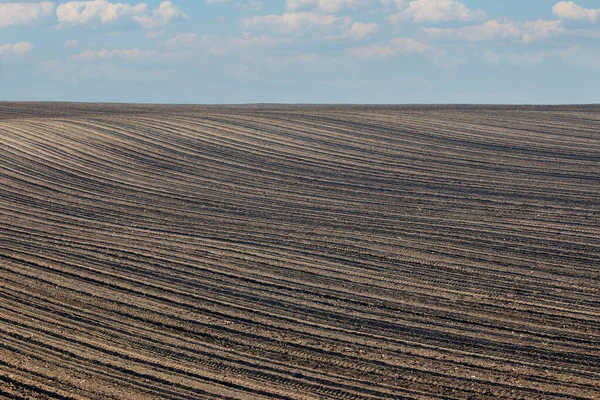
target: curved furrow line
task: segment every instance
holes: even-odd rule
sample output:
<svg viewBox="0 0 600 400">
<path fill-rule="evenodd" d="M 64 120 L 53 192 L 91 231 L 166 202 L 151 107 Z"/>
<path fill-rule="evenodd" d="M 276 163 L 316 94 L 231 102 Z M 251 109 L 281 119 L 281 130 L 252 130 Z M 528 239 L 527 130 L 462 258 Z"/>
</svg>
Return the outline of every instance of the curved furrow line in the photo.
<svg viewBox="0 0 600 400">
<path fill-rule="evenodd" d="M 563 253 L 564 255 L 564 252 L 565 251 L 561 250 Z M 506 237 L 502 238 L 505 239 L 505 238 Z"/>
<path fill-rule="evenodd" d="M 326 137 L 331 140 L 338 139 L 339 143 L 348 144 L 348 142 L 355 144 L 355 148 L 360 152 L 361 148 L 367 140 L 370 150 L 380 144 L 379 150 L 394 154 L 389 146 L 385 147 L 381 145 L 380 137 L 387 134 L 388 144 L 392 143 L 396 145 L 402 144 L 403 148 L 410 151 L 410 155 L 431 155 L 433 150 L 436 157 L 434 161 L 442 160 L 447 161 L 462 162 L 456 159 L 452 160 L 448 157 L 443 157 L 443 154 L 454 154 L 451 146 L 441 146 L 436 149 L 431 149 L 431 140 L 423 140 L 423 135 L 418 135 L 411 136 L 409 140 L 402 136 L 393 135 L 396 128 L 386 130 L 387 132 L 381 129 L 374 129 L 369 125 L 363 125 L 360 130 L 356 129 L 356 122 L 348 123 L 348 121 L 338 120 L 332 123 L 325 124 L 321 123 L 317 125 L 313 123 L 307 122 L 305 116 L 301 119 L 296 118 L 282 117 L 275 119 L 272 116 L 255 121 L 260 122 L 256 125 L 261 127 L 268 126 L 285 127 L 291 129 L 298 127 L 292 123 L 301 121 L 303 126 L 314 126 L 325 127 L 328 129 L 321 129 L 319 137 L 322 137 L 331 132 L 336 132 L 336 136 L 332 134 Z M 457 127 L 453 126 L 453 131 L 444 130 L 440 140 L 447 140 L 449 135 L 452 135 Z M 466 149 L 460 149 L 462 152 L 466 150 L 470 152 L 470 156 L 477 156 L 471 147 Z M 460 137 L 464 137 L 466 132 L 464 128 L 460 130 Z M 297 133 L 302 134 L 308 131 L 296 130 Z M 428 153 L 421 149 L 425 146 L 427 146 Z M 339 134 L 341 133 L 345 134 L 342 141 Z M 377 133 L 377 139 L 373 138 L 373 133 Z M 329 144 L 331 141 L 323 141 L 324 144 Z M 557 143 L 564 144 L 564 139 Z M 235 119 L 248 121 L 238 117 Z M 342 130 L 342 126 L 346 126 L 346 130 Z M 482 161 L 486 161 L 484 157 L 480 157 Z M 486 138 L 486 142 L 490 140 L 490 138 Z M 473 162 L 470 157 L 469 163 Z M 523 143 L 522 138 L 519 143 Z M 276 119 L 277 124 L 273 123 Z M 427 131 L 428 135 L 432 132 Z M 486 131 L 487 135 L 491 132 Z M 417 132 L 411 132 L 412 135 Z M 355 138 L 360 138 L 360 141 Z"/>
<path fill-rule="evenodd" d="M 217 284 L 211 289 L 214 294 L 221 293 L 226 293 L 230 296 L 237 294 L 229 290 L 223 291 L 225 289 L 219 288 L 220 284 Z M 139 276 L 143 279 L 148 279 L 149 275 L 154 282 L 162 276 L 155 273 L 150 273 L 146 271 Z M 167 277 L 165 282 L 170 280 L 175 283 L 180 282 L 180 287 L 184 287 L 185 283 L 181 277 Z M 449 312 L 444 310 L 444 314 L 439 315 L 444 319 L 461 323 L 460 321 L 466 319 L 464 314 L 455 320 L 454 319 L 450 319 L 442 316 L 445 315 Z M 406 304 L 403 305 L 404 313 L 410 313 L 405 316 L 411 315 L 415 315 L 415 311 L 410 311 L 406 308 Z M 246 284 L 256 282 L 262 285 L 264 282 L 245 279 L 242 283 Z M 248 301 L 252 302 L 253 295 L 249 297 L 247 294 L 239 293 Z M 102 269 L 101 264 L 95 264 L 95 259 L 89 259 L 89 262 L 97 266 L 93 268 L 98 268 Z M 171 268 L 163 264 L 159 264 L 158 268 L 169 270 Z M 339 300 L 344 301 L 346 300 L 342 297 L 335 297 L 334 300 L 336 300 L 336 304 L 339 304 Z M 287 306 L 279 308 L 284 308 L 289 309 L 290 306 L 294 307 L 292 302 Z M 110 275 L 114 275 L 111 270 L 115 267 L 110 267 L 111 268 L 107 271 Z M 194 285 L 189 288 L 193 290 L 198 287 L 197 284 L 192 284 Z M 119 269 L 122 270 L 126 267 L 121 263 Z M 82 256 L 77 256 L 81 259 L 87 259 L 86 256 L 80 255 Z M 311 303 L 320 308 L 319 302 Z M 270 305 L 279 304 L 280 300 L 276 303 L 272 302 L 266 304 L 272 304 Z M 186 275 L 188 276 L 188 279 L 192 279 L 189 271 Z M 422 309 L 430 312 L 434 311 L 429 308 Z M 259 290 L 263 290 L 264 286 L 258 286 Z M 281 290 L 284 288 L 275 286 L 277 290 Z M 260 308 L 260 303 L 255 303 L 255 306 Z M 314 296 L 317 297 L 320 295 L 317 291 Z M 283 301 L 288 301 L 290 297 L 286 297 Z M 344 307 L 348 311 L 352 310 L 352 308 Z M 417 315 L 421 315 L 422 311 L 417 311 Z M 394 318 L 395 314 L 390 314 L 390 317 Z M 297 296 L 297 293 L 292 293 L 292 296 Z M 304 289 L 302 293 L 306 294 L 307 293 Z M 369 306 L 369 303 L 364 303 L 364 305 Z M 474 322 L 469 321 L 468 324 L 472 324 Z M 203 281 L 208 278 L 202 277 Z M 202 285 L 205 285 L 205 282 L 202 282 Z M 379 314 L 381 318 L 384 315 Z M 356 311 L 361 312 L 358 308 Z M 116 260 L 118 263 L 119 259 Z M 328 304 L 327 302 L 323 304 Z M 265 301 L 267 300 L 265 297 Z M 67 254 L 64 255 L 67 256 Z M 450 314 L 447 315 L 450 316 Z"/>
<path fill-rule="evenodd" d="M 138 268 L 137 259 L 142 253 L 137 254 L 132 258 L 121 253 L 111 259 L 120 265 L 119 270 L 131 271 L 131 274 L 146 278 L 151 277 L 153 281 L 160 280 L 166 284 L 171 281 L 182 287 L 189 283 L 193 287 L 204 286 L 208 280 L 213 293 L 237 293 L 227 289 L 231 286 L 241 286 L 248 289 L 241 292 L 246 294 L 259 292 L 265 297 L 268 293 L 270 298 L 275 297 L 285 299 L 295 298 L 300 294 L 304 295 L 307 300 L 312 297 L 311 304 L 330 305 L 332 301 L 323 301 L 325 293 L 321 292 L 311 291 L 309 286 L 302 287 L 300 292 L 295 290 L 286 296 L 282 295 L 294 287 L 292 281 L 286 281 L 285 285 L 258 280 L 253 277 L 241 279 L 241 275 L 224 273 L 220 271 L 209 271 L 209 274 L 201 273 L 206 271 L 188 267 L 192 261 L 178 262 L 176 269 L 167 264 L 167 259 L 155 259 L 147 258 Z M 348 311 L 360 312 L 364 307 L 354 309 L 355 305 L 362 305 L 369 307 L 369 303 L 360 303 L 346 299 L 342 297 L 329 294 L 325 299 L 335 301 L 335 306 L 339 306 L 340 301 L 345 303 L 344 308 Z M 437 317 L 449 320 L 444 315 L 460 315 L 451 311 L 452 307 L 442 308 L 443 313 Z M 112 257 L 105 250 L 111 248 L 94 248 L 94 252 L 103 254 L 102 258 Z M 428 305 L 423 310 L 433 311 L 439 308 L 439 299 L 437 306 Z M 65 251 L 72 252 L 80 247 L 78 246 L 67 246 Z M 390 318 L 391 314 L 376 313 L 379 318 Z M 407 304 L 403 302 L 403 313 L 416 314 L 406 309 Z M 135 267 L 127 267 L 127 260 L 136 262 Z M 503 324 L 509 323 L 509 320 L 499 319 L 496 323 L 502 321 Z M 471 319 L 468 324 L 482 325 Z M 253 257 L 253 262 L 264 262 L 254 257 Z M 515 330 L 517 326 L 513 326 L 508 329 Z M 96 264 L 100 271 L 103 266 Z M 389 308 L 390 301 L 384 307 Z M 370 306 L 368 312 L 374 312 Z M 591 322 L 588 316 L 585 321 Z M 149 270 L 150 265 L 156 267 Z M 467 316 L 463 312 L 462 319 Z M 249 260 L 244 255 L 243 260 Z M 418 293 L 412 292 L 413 297 Z M 417 308 L 418 315 L 422 316 Z M 261 307 L 258 302 L 256 307 Z M 170 263 L 175 262 L 171 258 Z M 168 271 L 168 275 L 163 274 Z M 367 282 L 372 285 L 372 281 Z"/>
<path fill-rule="evenodd" d="M 78 330 L 82 336 L 92 336 L 106 340 L 120 347 L 125 345 L 129 348 L 135 348 L 153 353 L 158 353 L 179 362 L 185 362 L 187 366 L 201 364 L 209 367 L 214 370 L 226 370 L 230 373 L 243 371 L 245 376 L 251 376 L 267 381 L 272 381 L 267 371 L 276 377 L 285 374 L 292 376 L 297 375 L 297 371 L 291 370 L 285 364 L 279 363 L 278 368 L 272 368 L 261 358 L 255 357 L 243 362 L 244 355 L 240 354 L 235 354 L 236 359 L 229 356 L 220 349 L 214 352 L 203 351 L 176 344 L 180 341 L 171 335 L 172 340 L 167 348 L 161 342 L 148 340 L 148 332 L 144 332 L 144 335 L 136 335 L 132 336 L 138 327 L 131 325 L 125 329 L 119 329 L 120 320 L 113 320 L 117 325 L 111 325 L 106 332 L 89 332 L 84 325 Z M 345 385 L 318 378 L 312 370 L 304 369 L 303 379 L 312 382 L 317 382 L 322 385 L 350 388 Z M 52 321 L 52 326 L 61 326 L 65 328 L 72 326 L 72 322 L 60 323 L 52 316 L 47 319 L 35 318 L 44 324 Z M 387 394 L 380 392 L 379 396 L 389 397 L 393 393 L 393 389 L 380 386 L 380 389 L 388 389 Z M 356 389 L 364 394 L 369 393 L 373 395 L 377 394 L 377 390 L 367 390 L 358 388 Z M 364 386 L 374 386 L 369 382 L 363 382 L 356 380 L 355 383 Z M 304 385 L 305 389 L 310 387 L 314 390 L 320 390 L 309 385 Z M 295 381 L 294 386 L 303 386 Z M 231 369 L 231 365 L 238 366 Z M 277 384 L 282 383 L 279 379 Z M 122 335 L 115 334 L 116 331 Z M 248 367 L 252 367 L 252 372 Z M 64 315 L 71 316 L 68 313 Z"/>
<path fill-rule="evenodd" d="M 600 108 L 589 106 L 532 107 L 462 106 L 253 106 L 243 107 L 0 103 L 0 360 L 0 396 L 98 398 L 318 398 L 547 399 L 600 397 L 600 289 L 600 208 L 600 137 Z"/>
<path fill-rule="evenodd" d="M 389 390 L 385 392 L 383 387 L 378 390 L 369 390 L 358 385 L 350 386 L 339 384 L 320 378 L 313 378 L 310 373 L 302 375 L 302 380 L 295 377 L 300 374 L 288 372 L 288 376 L 283 375 L 284 371 L 274 370 L 270 374 L 265 371 L 266 367 L 248 364 L 249 368 L 229 363 L 223 364 L 223 359 L 212 353 L 207 353 L 207 360 L 200 356 L 198 351 L 194 355 L 190 355 L 191 351 L 187 349 L 185 353 L 156 347 L 148 344 L 141 345 L 135 342 L 129 342 L 127 347 L 129 351 L 135 350 L 140 355 L 156 357 L 158 355 L 181 368 L 197 367 L 201 365 L 208 371 L 212 371 L 219 375 L 231 375 L 253 379 L 269 386 L 269 396 L 276 394 L 281 387 L 292 388 L 327 395 L 333 398 L 347 398 L 351 399 L 362 398 L 388 398 L 395 393 Z M 68 343 L 76 339 L 59 334 L 46 333 Z M 120 347 L 111 347 L 113 355 L 126 350 Z M 85 334 L 86 343 L 98 343 Z M 119 337 L 115 340 L 115 345 L 123 344 L 123 339 Z M 101 351 L 106 352 L 106 346 Z M 127 357 L 125 354 L 118 357 Z M 213 361 L 216 357 L 217 361 Z"/>
<path fill-rule="evenodd" d="M 218 280 L 210 284 L 212 293 L 228 300 L 241 298 L 258 309 L 262 308 L 260 298 L 269 307 L 275 306 L 279 309 L 285 309 L 291 312 L 304 312 L 308 314 L 321 313 L 330 313 L 332 309 L 331 303 L 319 301 L 310 301 L 311 310 L 298 309 L 298 305 L 289 301 L 299 294 L 294 292 L 289 296 L 267 296 L 268 292 L 276 293 L 283 290 L 285 286 L 277 287 L 273 290 L 269 289 L 271 285 L 265 287 L 263 282 L 255 281 L 260 285 L 255 290 L 261 291 L 263 297 L 257 298 L 253 295 L 252 290 L 239 292 L 228 290 L 228 286 L 241 283 L 247 285 L 254 282 L 247 280 L 240 282 L 226 282 L 222 285 Z M 137 275 L 137 267 L 130 270 L 123 263 L 123 257 L 114 260 L 119 264 L 119 271 L 132 271 L 133 276 L 137 276 L 136 283 L 144 285 L 139 279 L 146 279 L 151 278 L 153 282 L 157 282 L 165 284 L 172 282 L 180 288 L 188 287 L 191 291 L 207 286 L 206 279 L 213 280 L 209 277 L 201 276 L 201 285 L 193 277 L 193 272 L 186 272 L 185 276 L 167 275 L 146 270 Z M 445 310 L 437 317 L 444 320 L 448 326 L 457 325 L 464 325 L 481 327 L 486 326 L 493 327 L 495 325 L 479 324 L 471 318 L 467 319 L 464 314 L 451 317 L 449 310 Z M 436 313 L 435 308 L 418 308 L 414 310 L 408 309 L 403 305 L 404 318 L 408 321 L 416 321 L 426 315 Z M 94 265 L 94 270 L 103 271 L 102 264 L 97 264 L 95 259 L 82 254 L 77 256 L 79 260 L 88 260 L 89 264 Z M 365 313 L 371 311 L 351 306 L 344 306 L 345 312 Z M 378 319 L 394 318 L 396 314 L 385 314 L 377 313 Z M 113 273 L 114 266 L 105 272 L 100 272 L 105 276 L 120 277 Z M 156 265 L 163 272 L 173 269 L 163 264 Z M 515 332 L 515 326 L 501 329 Z M 336 299 L 335 306 L 339 306 L 339 301 L 345 301 L 340 297 Z M 335 320 L 334 314 L 330 314 L 326 319 Z M 71 250 L 67 250 L 63 257 L 67 258 Z M 123 276 L 119 279 L 129 280 L 128 277 Z M 320 293 L 316 292 L 314 296 L 318 299 Z M 591 339 L 587 338 L 580 343 L 584 343 Z M 546 338 L 552 336 L 541 335 Z M 301 291 L 306 295 L 307 291 Z M 570 340 L 576 340 L 572 336 Z M 558 339 L 559 335 L 553 338 Z M 428 314 L 423 314 L 426 310 Z M 495 330 L 500 330 L 496 326 Z"/>
<path fill-rule="evenodd" d="M 449 228 L 445 225 L 444 225 L 443 225 L 436 224 L 431 226 L 435 226 L 438 229 L 445 229 Z M 555 273 L 558 271 L 554 270 L 553 273 Z M 426 227 L 426 225 L 422 225 L 425 227 Z M 452 221 L 450 222 L 454 222 L 456 221 Z M 484 232 L 488 232 L 487 230 Z M 558 267 L 561 268 L 561 266 Z M 475 232 L 477 232 L 476 230 Z"/>
<path fill-rule="evenodd" d="M 401 160 L 409 161 L 405 165 L 404 169 L 408 167 L 412 170 L 416 169 L 415 159 L 411 159 L 410 154 L 403 154 Z M 323 158 L 326 160 L 331 157 L 335 157 L 335 159 L 339 161 L 337 152 L 336 154 L 328 152 Z M 247 151 L 249 146 L 248 147 L 249 142 L 242 141 L 239 147 Z M 428 164 L 423 164 L 417 171 L 421 170 L 425 171 L 432 170 L 439 171 L 439 168 L 428 168 L 424 169 L 422 168 Z M 378 160 L 370 156 L 369 157 L 369 169 L 372 169 L 373 162 Z M 312 151 L 303 155 L 304 158 L 313 156 L 316 152 L 313 148 Z M 528 181 L 531 180 L 533 172 L 530 168 L 528 171 Z M 515 178 L 518 179 L 518 175 L 514 176 L 511 176 L 511 182 L 514 187 Z M 334 165 L 339 169 L 341 167 L 347 167 L 347 165 L 341 165 L 339 162 Z M 279 158 L 276 156 L 281 156 L 281 152 L 279 150 L 277 153 L 273 153 L 276 159 Z M 294 155 L 298 154 L 298 151 L 293 152 L 294 148 L 293 150 L 286 153 Z M 360 156 L 365 157 L 364 151 L 363 154 L 358 153 L 356 158 L 360 159 Z M 268 123 L 262 120 L 260 126 L 264 126 Z M 344 149 L 345 151 L 339 154 L 345 155 L 348 153 L 347 149 Z M 385 164 L 382 160 L 382 165 L 389 166 L 389 163 Z M 477 172 L 474 172 L 472 176 L 477 177 Z M 364 167 L 360 169 L 363 171 L 368 171 Z M 418 179 L 419 175 L 415 174 L 414 178 Z M 280 143 L 282 139 L 278 138 L 279 139 L 276 143 Z M 207 125 L 205 124 L 200 125 L 204 128 Z M 501 170 L 506 174 L 507 171 Z M 461 176 L 466 177 L 466 175 L 464 174 Z M 273 129 L 273 133 L 277 132 Z M 595 175 L 591 175 L 592 179 Z M 363 148 L 365 143 L 362 143 Z M 445 163 L 447 167 L 448 162 Z M 228 144 L 226 141 L 224 144 Z M 389 155 L 387 159 L 389 161 Z M 268 137 L 270 135 L 265 135 Z M 568 176 L 571 178 L 573 176 Z M 431 154 L 428 155 L 431 157 Z M 556 172 L 553 174 L 556 175 Z M 389 154 L 392 155 L 393 153 Z M 321 134 L 321 132 L 318 133 Z"/>
<path fill-rule="evenodd" d="M 512 370 L 514 371 L 514 367 Z M 596 381 L 591 381 L 594 382 Z M 458 365 L 460 365 L 459 363 Z M 526 371 L 526 370 L 525 369 L 525 371 Z"/>
</svg>

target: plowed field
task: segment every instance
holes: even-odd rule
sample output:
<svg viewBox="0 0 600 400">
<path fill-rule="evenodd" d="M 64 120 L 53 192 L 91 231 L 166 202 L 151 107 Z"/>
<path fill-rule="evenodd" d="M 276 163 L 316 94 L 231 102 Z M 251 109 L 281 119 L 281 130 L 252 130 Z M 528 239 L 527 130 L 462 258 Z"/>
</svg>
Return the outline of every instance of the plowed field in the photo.
<svg viewBox="0 0 600 400">
<path fill-rule="evenodd" d="M 269 106 L 223 107 L 0 103 L 0 398 L 145 399 L 600 399 L 600 107 L 382 107 Z"/>
</svg>

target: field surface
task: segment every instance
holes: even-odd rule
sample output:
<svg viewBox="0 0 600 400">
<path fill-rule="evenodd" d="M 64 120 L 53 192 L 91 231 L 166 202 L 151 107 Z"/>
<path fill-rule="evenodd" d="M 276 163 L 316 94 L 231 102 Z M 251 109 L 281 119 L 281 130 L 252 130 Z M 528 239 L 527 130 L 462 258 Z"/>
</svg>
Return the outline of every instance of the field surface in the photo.
<svg viewBox="0 0 600 400">
<path fill-rule="evenodd" d="M 223 107 L 0 103 L 0 398 L 145 399 L 600 399 L 600 107 L 466 107 L 269 106 Z"/>
</svg>

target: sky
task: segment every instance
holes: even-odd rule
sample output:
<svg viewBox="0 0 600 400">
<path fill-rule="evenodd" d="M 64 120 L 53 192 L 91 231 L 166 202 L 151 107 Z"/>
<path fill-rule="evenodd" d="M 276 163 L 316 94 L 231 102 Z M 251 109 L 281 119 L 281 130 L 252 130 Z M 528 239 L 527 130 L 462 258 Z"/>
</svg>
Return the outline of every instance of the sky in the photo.
<svg viewBox="0 0 600 400">
<path fill-rule="evenodd" d="M 221 104 L 250 103 L 467 104 L 551 104 L 600 103 L 600 0 L 555 1 L 541 0 L 181 0 L 111 1 L 0 1 L 0 101 L 64 101 Z"/>
</svg>

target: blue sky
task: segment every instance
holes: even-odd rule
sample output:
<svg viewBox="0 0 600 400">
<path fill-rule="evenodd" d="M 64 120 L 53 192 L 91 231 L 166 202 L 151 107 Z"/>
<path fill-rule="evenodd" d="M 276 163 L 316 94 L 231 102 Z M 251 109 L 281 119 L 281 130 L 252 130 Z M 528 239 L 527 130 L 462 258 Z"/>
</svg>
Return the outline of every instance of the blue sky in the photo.
<svg viewBox="0 0 600 400">
<path fill-rule="evenodd" d="M 84 101 L 172 103 L 250 103 L 265 102 L 294 103 L 600 103 L 600 0 L 559 1 L 533 0 L 283 0 L 61 1 L 0 1 L 0 101 Z"/>
</svg>

